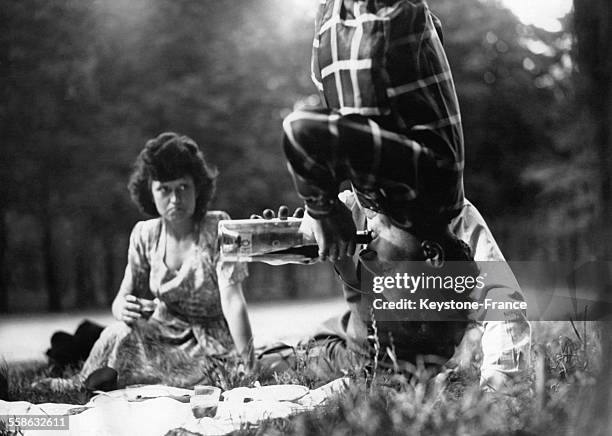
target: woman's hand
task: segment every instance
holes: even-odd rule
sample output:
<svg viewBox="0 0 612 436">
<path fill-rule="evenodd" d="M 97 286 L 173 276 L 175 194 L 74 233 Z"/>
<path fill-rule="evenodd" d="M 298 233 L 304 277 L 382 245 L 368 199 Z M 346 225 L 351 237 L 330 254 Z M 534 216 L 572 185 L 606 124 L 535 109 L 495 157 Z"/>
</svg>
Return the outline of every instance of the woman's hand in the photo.
<svg viewBox="0 0 612 436">
<path fill-rule="evenodd" d="M 259 369 L 259 363 L 256 357 L 253 344 L 251 339 L 251 342 L 247 348 L 240 353 L 240 363 L 238 369 L 238 371 L 248 375 L 251 374 L 256 374 Z"/>
<path fill-rule="evenodd" d="M 113 314 L 115 318 L 126 323 L 127 325 L 131 325 L 139 319 L 142 318 L 142 312 L 141 305 L 138 298 L 130 294 L 118 297 L 113 305 Z"/>
</svg>

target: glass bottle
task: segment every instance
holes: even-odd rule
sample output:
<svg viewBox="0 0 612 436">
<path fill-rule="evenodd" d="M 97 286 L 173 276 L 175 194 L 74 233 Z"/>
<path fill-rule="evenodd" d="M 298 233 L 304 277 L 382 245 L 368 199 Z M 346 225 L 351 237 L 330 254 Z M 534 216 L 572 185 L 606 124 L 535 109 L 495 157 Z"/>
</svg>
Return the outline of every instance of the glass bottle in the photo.
<svg viewBox="0 0 612 436">
<path fill-rule="evenodd" d="M 316 262 L 318 258 L 318 247 L 313 236 L 302 231 L 302 218 L 288 218 L 286 219 L 260 219 L 220 220 L 218 231 L 220 245 L 221 261 L 236 262 L 263 262 L 271 264 L 302 263 L 307 264 Z M 356 234 L 357 243 L 366 244 L 371 239 L 368 231 L 361 231 Z"/>
</svg>

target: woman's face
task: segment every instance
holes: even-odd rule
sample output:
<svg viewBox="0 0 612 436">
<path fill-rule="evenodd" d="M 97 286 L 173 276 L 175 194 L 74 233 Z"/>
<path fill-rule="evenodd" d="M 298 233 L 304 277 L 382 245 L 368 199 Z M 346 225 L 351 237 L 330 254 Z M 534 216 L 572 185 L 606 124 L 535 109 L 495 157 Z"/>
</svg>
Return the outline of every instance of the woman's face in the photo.
<svg viewBox="0 0 612 436">
<path fill-rule="evenodd" d="M 171 181 L 160 182 L 160 181 L 152 181 L 151 188 L 154 202 L 157 210 L 161 217 L 170 222 L 179 222 L 192 219 L 195 209 L 197 195 L 193 178 L 188 175 Z"/>
</svg>

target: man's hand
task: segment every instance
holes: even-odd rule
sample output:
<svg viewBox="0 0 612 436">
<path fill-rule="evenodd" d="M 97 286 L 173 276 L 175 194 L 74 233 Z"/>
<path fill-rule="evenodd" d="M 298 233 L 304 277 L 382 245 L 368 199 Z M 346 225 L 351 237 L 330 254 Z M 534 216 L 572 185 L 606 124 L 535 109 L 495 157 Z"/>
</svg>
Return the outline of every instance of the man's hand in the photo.
<svg viewBox="0 0 612 436">
<path fill-rule="evenodd" d="M 286 205 L 281 205 L 278 210 L 277 216 L 272 209 L 265 209 L 261 215 L 252 214 L 249 219 L 273 219 L 277 217 L 281 220 L 286 220 L 289 215 L 289 209 Z M 298 206 L 295 210 L 292 216 L 294 218 L 303 218 L 304 214 L 304 209 Z"/>
<path fill-rule="evenodd" d="M 321 218 L 313 219 L 313 223 L 312 227 L 314 237 L 319 247 L 319 258 L 323 261 L 327 259 L 333 262 L 337 261 L 346 257 L 353 257 L 356 247 L 355 239 L 356 229 L 350 210 L 343 203 L 338 202 L 330 214 Z M 289 214 L 289 210 L 287 206 L 280 206 L 277 214 L 271 209 L 265 209 L 261 215 L 251 215 L 250 219 L 273 219 L 277 217 L 282 220 L 288 218 Z M 304 208 L 297 208 L 292 215 L 295 219 L 304 217 Z"/>
<path fill-rule="evenodd" d="M 353 257 L 356 247 L 355 239 L 356 229 L 351 212 L 344 204 L 338 202 L 330 214 L 314 220 L 313 229 L 314 236 L 319 248 L 319 256 L 322 261 L 328 259 L 333 262 L 343 259 L 345 257 Z"/>
</svg>

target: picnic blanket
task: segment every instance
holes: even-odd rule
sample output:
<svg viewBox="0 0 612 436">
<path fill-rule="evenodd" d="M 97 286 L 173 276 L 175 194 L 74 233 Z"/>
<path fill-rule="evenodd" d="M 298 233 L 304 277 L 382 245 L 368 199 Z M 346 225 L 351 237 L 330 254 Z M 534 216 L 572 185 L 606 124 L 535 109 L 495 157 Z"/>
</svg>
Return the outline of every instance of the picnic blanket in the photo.
<svg viewBox="0 0 612 436">
<path fill-rule="evenodd" d="M 346 390 L 348 383 L 348 378 L 340 378 L 314 390 L 298 385 L 283 385 L 248 388 L 243 387 L 225 391 L 214 418 L 195 418 L 188 400 L 194 391 L 158 385 L 131 387 L 95 396 L 85 405 L 59 404 L 54 403 L 34 404 L 23 401 L 10 402 L 0 401 L 1 420 L 6 420 L 8 416 L 69 415 L 69 430 L 22 430 L 24 436 L 44 435 L 79 436 L 150 436 L 180 433 L 179 428 L 200 435 L 225 435 L 237 430 L 255 426 L 267 419 L 284 418 L 323 406 L 333 397 Z"/>
</svg>

